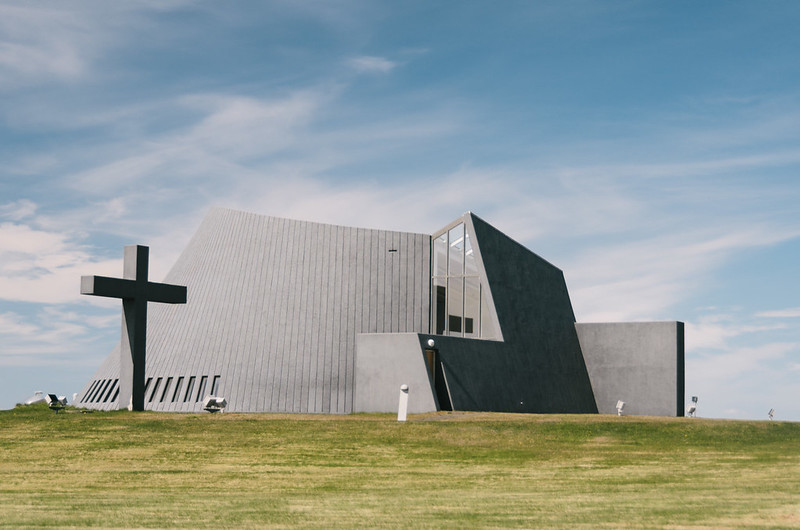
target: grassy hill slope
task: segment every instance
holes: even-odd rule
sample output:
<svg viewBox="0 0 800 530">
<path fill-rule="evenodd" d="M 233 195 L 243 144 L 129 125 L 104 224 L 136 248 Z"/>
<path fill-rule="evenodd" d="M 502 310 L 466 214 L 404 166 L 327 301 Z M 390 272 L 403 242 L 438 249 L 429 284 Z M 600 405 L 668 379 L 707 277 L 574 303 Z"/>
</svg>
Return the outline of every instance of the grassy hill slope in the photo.
<svg viewBox="0 0 800 530">
<path fill-rule="evenodd" d="M 0 412 L 0 526 L 113 527 L 281 527 L 290 526 L 341 527 L 387 526 L 440 527 L 676 526 L 681 527 L 800 527 L 800 424 L 674 418 L 446 413 L 413 416 L 403 425 L 386 415 L 318 416 L 296 415 L 195 415 L 117 412 L 82 414 L 73 411 L 56 415 L 41 405 Z"/>
</svg>

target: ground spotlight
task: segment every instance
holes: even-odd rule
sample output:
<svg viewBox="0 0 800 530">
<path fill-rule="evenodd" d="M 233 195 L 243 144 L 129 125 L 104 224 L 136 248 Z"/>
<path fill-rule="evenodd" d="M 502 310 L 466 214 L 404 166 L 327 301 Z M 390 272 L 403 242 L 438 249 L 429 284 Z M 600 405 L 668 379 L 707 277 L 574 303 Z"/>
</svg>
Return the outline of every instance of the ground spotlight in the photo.
<svg viewBox="0 0 800 530">
<path fill-rule="evenodd" d="M 208 395 L 203 401 L 203 406 L 206 411 L 213 413 L 218 412 L 222 412 L 227 405 L 227 400 L 223 397 Z"/>
<path fill-rule="evenodd" d="M 695 417 L 697 408 L 698 397 L 696 396 L 692 396 L 692 404 L 687 407 L 687 412 L 690 417 Z"/>
<path fill-rule="evenodd" d="M 65 408 L 67 401 L 65 396 L 59 397 L 54 394 L 47 394 L 45 399 L 50 409 L 57 413 L 61 410 Z"/>
</svg>

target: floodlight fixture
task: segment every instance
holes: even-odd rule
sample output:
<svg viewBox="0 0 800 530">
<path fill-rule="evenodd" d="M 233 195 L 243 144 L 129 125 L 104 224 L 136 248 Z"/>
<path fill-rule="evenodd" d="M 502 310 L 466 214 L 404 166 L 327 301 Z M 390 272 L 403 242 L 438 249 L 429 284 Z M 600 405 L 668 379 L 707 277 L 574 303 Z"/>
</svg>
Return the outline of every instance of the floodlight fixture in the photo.
<svg viewBox="0 0 800 530">
<path fill-rule="evenodd" d="M 427 342 L 427 344 L 429 348 L 433 348 L 435 347 L 435 343 L 434 339 L 430 338 L 429 338 Z"/>
<path fill-rule="evenodd" d="M 222 412 L 227 405 L 227 400 L 223 397 L 208 395 L 203 401 L 203 406 L 205 410 L 211 413 Z"/>
<path fill-rule="evenodd" d="M 687 408 L 687 412 L 689 416 L 690 417 L 695 417 L 696 415 L 697 406 L 698 400 L 698 396 L 692 396 L 691 401 L 693 402 Z"/>
<path fill-rule="evenodd" d="M 774 408 L 771 408 L 768 413 L 769 420 L 773 420 L 774 418 L 775 411 Z"/>
<path fill-rule="evenodd" d="M 57 413 L 61 410 L 65 408 L 67 401 L 65 396 L 59 397 L 54 394 L 47 394 L 45 399 L 50 409 Z"/>
<path fill-rule="evenodd" d="M 618 416 L 622 416 L 622 412 L 625 406 L 625 402 L 618 400 L 616 407 L 617 408 Z"/>
</svg>

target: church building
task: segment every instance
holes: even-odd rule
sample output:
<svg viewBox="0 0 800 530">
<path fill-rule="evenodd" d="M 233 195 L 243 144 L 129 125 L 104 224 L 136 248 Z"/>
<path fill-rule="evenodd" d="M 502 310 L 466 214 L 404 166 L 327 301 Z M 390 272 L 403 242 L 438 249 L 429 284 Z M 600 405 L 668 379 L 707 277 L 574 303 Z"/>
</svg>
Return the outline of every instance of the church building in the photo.
<svg viewBox="0 0 800 530">
<path fill-rule="evenodd" d="M 228 412 L 279 412 L 345 414 L 356 412 L 396 412 L 400 385 L 409 385 L 408 412 L 455 410 L 543 413 L 616 413 L 617 401 L 625 401 L 625 414 L 683 416 L 684 404 L 684 334 L 682 322 L 576 323 L 563 272 L 470 212 L 430 235 L 347 227 L 271 217 L 220 208 L 210 211 L 164 281 L 186 287 L 186 304 L 151 304 L 147 324 L 145 410 L 199 412 L 206 395 L 225 396 Z M 98 409 L 126 408 L 118 401 L 120 371 L 119 346 L 106 359 L 78 396 L 77 406 Z"/>
</svg>

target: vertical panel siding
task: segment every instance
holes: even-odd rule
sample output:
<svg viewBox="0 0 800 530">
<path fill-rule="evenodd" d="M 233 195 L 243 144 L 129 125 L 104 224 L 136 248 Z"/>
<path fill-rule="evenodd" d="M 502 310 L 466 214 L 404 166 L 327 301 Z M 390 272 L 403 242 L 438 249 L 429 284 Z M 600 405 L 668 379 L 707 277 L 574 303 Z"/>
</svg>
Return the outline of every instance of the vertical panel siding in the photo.
<svg viewBox="0 0 800 530">
<path fill-rule="evenodd" d="M 362 332 L 428 332 L 430 236 L 345 227 L 268 217 L 218 208 L 210 212 L 164 281 L 188 286 L 187 305 L 149 304 L 147 378 L 173 378 L 172 387 L 161 403 L 160 394 L 145 405 L 152 410 L 197 411 L 203 406 L 194 401 L 203 376 L 208 377 L 207 394 L 216 375 L 221 376 L 217 394 L 228 398 L 230 411 L 352 413 L 354 396 L 355 336 Z M 103 381 L 119 377 L 118 349 L 114 350 L 81 392 L 88 397 Z M 194 395 L 187 403 L 182 400 L 190 377 L 195 377 Z M 117 402 L 88 403 L 87 398 L 80 404 L 97 408 L 118 408 Z M 184 377 L 179 399 L 171 402 L 179 377 Z"/>
</svg>

